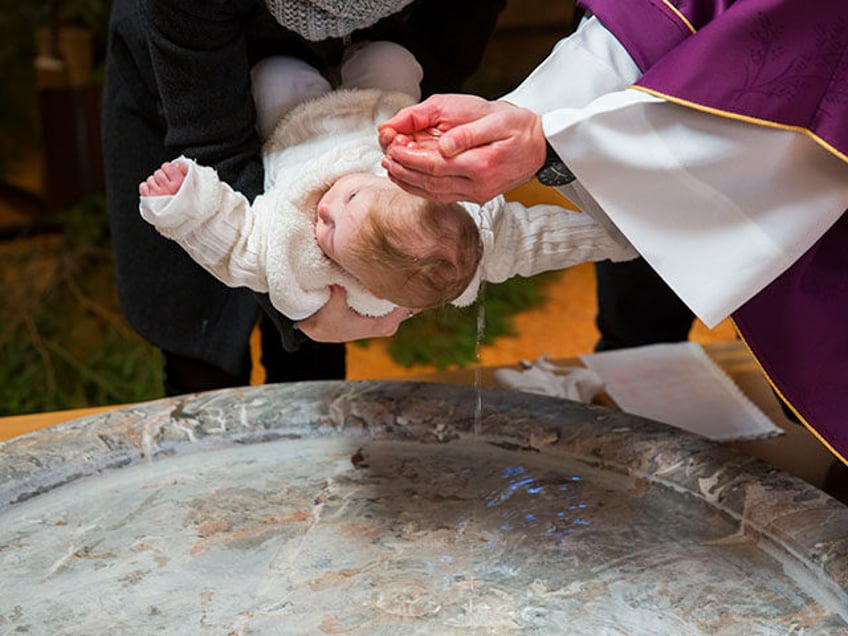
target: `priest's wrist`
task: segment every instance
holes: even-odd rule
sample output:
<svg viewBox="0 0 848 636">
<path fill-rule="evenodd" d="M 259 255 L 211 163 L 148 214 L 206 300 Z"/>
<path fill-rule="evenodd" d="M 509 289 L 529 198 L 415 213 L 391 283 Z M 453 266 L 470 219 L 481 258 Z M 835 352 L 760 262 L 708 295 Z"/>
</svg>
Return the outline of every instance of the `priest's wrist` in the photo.
<svg viewBox="0 0 848 636">
<path fill-rule="evenodd" d="M 575 175 L 571 172 L 546 138 L 546 156 L 545 161 L 542 166 L 536 173 L 536 179 L 545 186 L 556 187 L 567 185 L 576 179 Z"/>
</svg>

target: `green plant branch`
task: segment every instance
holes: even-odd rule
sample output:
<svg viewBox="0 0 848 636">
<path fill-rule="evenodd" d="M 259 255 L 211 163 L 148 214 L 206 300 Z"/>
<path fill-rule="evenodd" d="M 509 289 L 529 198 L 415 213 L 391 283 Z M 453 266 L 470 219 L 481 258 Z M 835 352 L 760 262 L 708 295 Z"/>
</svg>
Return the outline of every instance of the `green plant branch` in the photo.
<svg viewBox="0 0 848 636">
<path fill-rule="evenodd" d="M 28 315 L 24 320 L 24 322 L 34 348 L 41 359 L 45 374 L 45 390 L 48 399 L 52 399 L 56 391 L 57 387 L 55 372 L 50 355 L 43 341 L 35 323 Z"/>
<path fill-rule="evenodd" d="M 514 315 L 542 304 L 548 300 L 544 293 L 545 287 L 560 276 L 562 272 L 550 272 L 530 278 L 514 278 L 497 285 L 488 284 L 482 289 L 478 301 L 470 307 L 460 308 L 451 305 L 421 313 L 403 323 L 388 345 L 388 353 L 397 364 L 408 367 L 419 365 L 434 366 L 439 369 L 468 366 L 476 361 L 478 338 L 481 344 L 491 344 L 498 338 L 514 334 Z M 478 333 L 478 320 L 480 313 L 480 302 L 485 310 L 485 328 L 482 333 Z"/>
<path fill-rule="evenodd" d="M 117 400 L 119 399 L 120 391 L 116 390 L 115 386 L 109 379 L 98 373 L 88 366 L 76 359 L 74 355 L 63 347 L 57 341 L 46 341 L 44 346 L 50 351 L 79 373 L 82 378 L 93 383 L 106 393 L 108 397 Z"/>
<path fill-rule="evenodd" d="M 6 302 L 0 304 L 0 346 L 4 352 L 0 359 L 0 414 L 7 415 L 70 408 L 142 401 L 162 397 L 162 362 L 160 353 L 131 330 L 119 309 L 114 289 L 113 264 L 108 237 L 108 224 L 103 197 L 91 197 L 56 216 L 63 233 L 48 246 L 40 241 L 33 241 L 31 248 L 5 251 L 1 261 Z"/>
<path fill-rule="evenodd" d="M 83 292 L 73 277 L 67 277 L 66 281 L 69 290 L 74 298 L 84 310 L 98 317 L 123 336 L 131 337 L 132 333 L 128 326 L 121 318 L 109 310 L 104 306 L 88 298 Z"/>
</svg>

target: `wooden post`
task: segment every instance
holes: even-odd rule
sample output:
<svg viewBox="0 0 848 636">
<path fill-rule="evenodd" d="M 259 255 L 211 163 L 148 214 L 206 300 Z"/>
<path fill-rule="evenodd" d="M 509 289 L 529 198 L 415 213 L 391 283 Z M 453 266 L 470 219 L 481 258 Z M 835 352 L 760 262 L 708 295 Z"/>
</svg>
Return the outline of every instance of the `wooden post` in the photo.
<svg viewBox="0 0 848 636">
<path fill-rule="evenodd" d="M 51 9 L 50 25 L 36 34 L 36 84 L 43 144 L 46 208 L 51 211 L 68 208 L 87 194 L 103 192 L 104 184 L 100 126 L 101 103 L 101 89 L 92 80 L 93 50 L 91 33 L 83 28 L 60 26 L 54 16 L 56 12 Z"/>
</svg>

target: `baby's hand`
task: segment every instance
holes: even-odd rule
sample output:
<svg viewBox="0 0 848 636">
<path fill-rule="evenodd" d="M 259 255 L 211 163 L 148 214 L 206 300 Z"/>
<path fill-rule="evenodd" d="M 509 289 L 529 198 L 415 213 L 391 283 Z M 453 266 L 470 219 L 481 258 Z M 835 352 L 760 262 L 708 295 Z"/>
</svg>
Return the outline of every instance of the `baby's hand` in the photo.
<svg viewBox="0 0 848 636">
<path fill-rule="evenodd" d="M 139 194 L 142 196 L 150 196 L 171 195 L 176 194 L 183 182 L 189 168 L 183 163 L 178 164 L 169 162 L 166 162 L 145 181 L 139 185 Z"/>
</svg>

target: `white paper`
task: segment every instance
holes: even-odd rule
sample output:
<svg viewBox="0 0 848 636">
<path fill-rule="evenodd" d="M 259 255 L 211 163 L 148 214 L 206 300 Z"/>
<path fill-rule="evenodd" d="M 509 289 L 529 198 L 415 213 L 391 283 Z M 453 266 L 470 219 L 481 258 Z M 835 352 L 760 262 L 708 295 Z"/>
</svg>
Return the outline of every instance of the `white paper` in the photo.
<svg viewBox="0 0 848 636">
<path fill-rule="evenodd" d="M 652 345 L 580 356 L 581 361 L 604 379 L 606 392 L 623 411 L 655 420 L 719 441 L 757 438 L 777 435 L 783 432 L 752 402 L 739 389 L 729 376 L 709 358 L 698 343 L 685 342 L 681 343 Z"/>
</svg>

